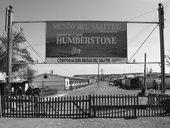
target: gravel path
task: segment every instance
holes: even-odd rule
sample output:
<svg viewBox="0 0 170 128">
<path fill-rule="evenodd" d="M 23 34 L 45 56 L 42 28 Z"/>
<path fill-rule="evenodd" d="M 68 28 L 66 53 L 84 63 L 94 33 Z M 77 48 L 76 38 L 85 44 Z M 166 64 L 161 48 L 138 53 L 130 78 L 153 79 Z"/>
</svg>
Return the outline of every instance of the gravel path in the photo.
<svg viewBox="0 0 170 128">
<path fill-rule="evenodd" d="M 98 94 L 103 95 L 101 94 L 105 95 L 109 95 L 122 94 L 136 94 L 142 90 L 128 90 L 122 89 L 118 87 L 110 87 L 107 82 L 103 82 L 101 83 L 100 84 L 98 87 L 97 83 L 93 84 L 94 85 L 87 86 L 83 88 L 74 89 L 73 91 L 59 92 L 59 95 L 64 94 L 64 93 L 68 95 L 65 96 L 83 95 L 91 95 L 89 94 L 93 95 Z"/>
</svg>

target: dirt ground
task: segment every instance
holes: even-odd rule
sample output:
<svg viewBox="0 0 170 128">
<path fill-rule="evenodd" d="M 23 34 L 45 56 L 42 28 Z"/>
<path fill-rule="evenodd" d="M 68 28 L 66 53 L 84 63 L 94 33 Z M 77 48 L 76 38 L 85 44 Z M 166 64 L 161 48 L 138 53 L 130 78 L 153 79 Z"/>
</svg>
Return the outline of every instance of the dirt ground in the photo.
<svg viewBox="0 0 170 128">
<path fill-rule="evenodd" d="M 137 89 L 139 90 L 128 90 L 122 89 L 118 87 L 110 87 L 107 82 L 103 82 L 98 85 L 97 83 L 92 84 L 94 85 L 87 86 L 83 88 L 75 89 L 72 91 L 57 92 L 60 94 L 54 95 L 53 95 L 54 97 L 58 95 L 67 94 L 64 96 L 73 96 L 77 95 L 75 96 L 84 95 L 99 95 L 97 94 L 104 95 L 108 95 L 123 94 L 136 94 L 141 90 Z"/>
<path fill-rule="evenodd" d="M 95 118 L 75 119 L 69 119 L 49 118 L 6 118 L 2 117 L 4 118 L 0 118 L 0 128 L 170 128 L 170 117 L 140 117 L 136 119 L 113 118 Z M 72 91 L 62 92 L 56 95 L 53 95 L 54 97 L 59 95 L 66 96 L 81 95 L 100 94 L 110 94 L 108 95 L 115 94 L 136 94 L 141 90 L 127 90 L 121 89 L 117 87 L 110 87 L 105 83 L 101 83 L 99 87 L 97 84 L 96 84 L 75 90 Z"/>
<path fill-rule="evenodd" d="M 41 118 L 0 118 L 0 128 L 169 128 L 170 126 L 170 117 L 141 117 L 143 118 L 132 119 L 114 118 L 104 118 L 78 119 L 67 119 Z"/>
<path fill-rule="evenodd" d="M 133 95 L 137 95 L 139 91 L 140 92 L 142 91 L 139 89 L 130 89 L 128 90 L 113 86 L 114 87 L 110 87 L 107 82 L 102 82 L 98 85 L 97 83 L 93 83 L 95 84 L 82 88 L 72 90 L 74 91 L 57 92 L 60 94 L 54 95 L 53 95 L 54 97 L 58 95 L 62 95 L 65 94 L 65 96 L 84 95 L 99 95 L 97 94 L 104 95 L 118 95 L 116 94 L 120 95 L 119 94 L 123 95 L 128 94 Z M 169 94 L 170 94 L 170 90 L 166 90 L 166 93 Z M 148 91 L 149 93 L 149 90 Z"/>
</svg>

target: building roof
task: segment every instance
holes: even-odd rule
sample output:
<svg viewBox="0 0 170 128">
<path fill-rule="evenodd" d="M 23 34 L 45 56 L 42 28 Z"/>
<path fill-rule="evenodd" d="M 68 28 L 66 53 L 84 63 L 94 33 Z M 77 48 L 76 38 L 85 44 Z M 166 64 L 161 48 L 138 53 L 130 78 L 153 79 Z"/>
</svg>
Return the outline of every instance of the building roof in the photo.
<svg viewBox="0 0 170 128">
<path fill-rule="evenodd" d="M 39 75 L 32 77 L 35 78 L 39 76 L 46 75 L 48 75 L 55 76 L 64 78 L 73 79 L 86 80 L 87 80 L 87 78 L 79 77 L 73 77 L 65 76 L 54 74 L 46 73 L 42 73 L 44 74 L 39 74 Z"/>
<path fill-rule="evenodd" d="M 12 81 L 9 83 L 24 83 L 29 82 L 27 80 L 24 80 L 20 81 Z M 0 81 L 0 83 L 6 83 L 6 80 L 2 80 L 4 81 Z"/>
<path fill-rule="evenodd" d="M 47 73 L 42 73 L 44 74 L 40 74 L 36 76 L 35 76 L 31 78 L 35 78 L 43 75 L 48 75 L 60 77 L 66 78 L 66 76 L 62 76 L 60 75 Z"/>
<path fill-rule="evenodd" d="M 88 78 L 78 77 L 66 77 L 70 79 L 75 79 L 84 80 L 88 80 Z"/>
</svg>

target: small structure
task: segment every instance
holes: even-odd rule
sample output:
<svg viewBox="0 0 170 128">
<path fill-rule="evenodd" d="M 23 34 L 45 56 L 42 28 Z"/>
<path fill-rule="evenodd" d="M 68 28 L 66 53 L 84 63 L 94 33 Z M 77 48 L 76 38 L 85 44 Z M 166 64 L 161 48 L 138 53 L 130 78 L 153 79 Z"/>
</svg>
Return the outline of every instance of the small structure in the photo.
<svg viewBox="0 0 170 128">
<path fill-rule="evenodd" d="M 9 82 L 11 83 L 11 95 L 21 95 L 25 94 L 26 89 L 27 91 L 28 85 L 28 81 L 24 80 L 25 81 L 13 81 Z M 4 90 L 6 83 L 6 81 L 0 81 L 0 87 L 1 95 L 4 95 Z"/>
<path fill-rule="evenodd" d="M 13 80 L 9 83 L 11 83 L 11 95 L 21 95 L 25 94 L 26 89 L 27 91 L 28 85 L 28 81 L 26 80 Z M 0 94 L 3 95 L 4 95 L 4 90 L 6 83 L 6 73 L 2 72 L 0 72 Z"/>
<path fill-rule="evenodd" d="M 133 74 L 124 74 L 117 77 L 114 77 L 110 78 L 110 82 L 114 84 L 114 86 L 118 86 L 125 89 L 131 89 L 140 88 L 141 86 L 141 77 L 139 73 L 137 74 L 135 74 L 131 73 Z"/>
<path fill-rule="evenodd" d="M 122 82 L 122 87 L 126 89 L 131 89 L 140 88 L 141 84 L 140 85 L 141 81 L 140 83 L 140 77 L 139 76 L 131 75 L 125 75 L 124 78 L 123 77 L 121 84 Z"/>
</svg>

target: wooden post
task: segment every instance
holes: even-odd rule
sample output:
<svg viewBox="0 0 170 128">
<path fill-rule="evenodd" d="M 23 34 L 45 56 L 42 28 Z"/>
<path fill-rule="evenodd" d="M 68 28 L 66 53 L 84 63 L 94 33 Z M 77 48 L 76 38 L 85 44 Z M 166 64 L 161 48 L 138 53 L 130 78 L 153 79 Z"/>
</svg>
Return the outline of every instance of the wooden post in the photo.
<svg viewBox="0 0 170 128">
<path fill-rule="evenodd" d="M 88 96 L 89 108 L 89 117 L 91 117 L 91 95 Z"/>
<path fill-rule="evenodd" d="M 145 60 L 144 65 L 144 96 L 146 96 L 147 86 L 146 79 L 147 75 L 146 68 L 146 54 L 145 52 L 144 62 Z"/>
<path fill-rule="evenodd" d="M 159 3 L 159 10 L 158 8 L 159 16 L 159 23 L 160 37 L 160 50 L 161 64 L 161 93 L 165 93 L 165 64 L 164 49 L 164 11 L 163 7 L 161 3 Z"/>
<path fill-rule="evenodd" d="M 144 82 L 142 89 L 142 96 L 146 96 L 146 88 L 147 90 L 146 81 L 146 54 L 145 52 L 144 61 L 144 80 L 143 78 Z"/>
<path fill-rule="evenodd" d="M 11 95 L 11 83 L 10 85 L 11 80 L 11 76 L 12 72 L 11 69 L 12 53 L 12 40 L 11 42 L 12 36 L 12 24 L 11 15 L 13 11 L 12 10 L 12 6 L 9 6 L 8 13 L 8 17 L 7 15 L 8 20 L 7 29 L 8 30 L 7 33 L 7 57 L 6 64 L 7 62 L 6 77 L 6 87 L 4 89 L 5 95 Z"/>
<path fill-rule="evenodd" d="M 98 62 L 98 86 L 99 88 L 100 80 L 100 70 L 99 72 L 100 68 L 100 64 Z"/>
</svg>

